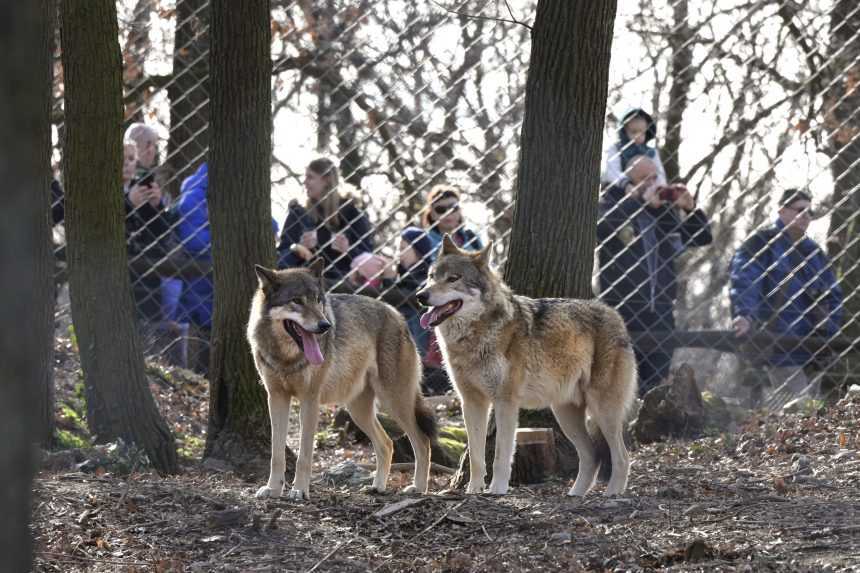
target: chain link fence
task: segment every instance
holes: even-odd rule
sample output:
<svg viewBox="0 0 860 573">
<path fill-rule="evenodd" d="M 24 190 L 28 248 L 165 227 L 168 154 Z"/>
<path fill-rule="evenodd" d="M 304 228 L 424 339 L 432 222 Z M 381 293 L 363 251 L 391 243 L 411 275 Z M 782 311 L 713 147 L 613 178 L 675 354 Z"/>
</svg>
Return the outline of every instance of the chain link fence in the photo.
<svg viewBox="0 0 860 573">
<path fill-rule="evenodd" d="M 620 3 L 612 55 L 595 283 L 603 298 L 620 309 L 637 336 L 643 382 L 664 377 L 670 359 L 695 363 L 700 382 L 723 395 L 748 394 L 740 381 L 771 381 L 762 399 L 778 407 L 805 388 L 832 390 L 853 382 L 858 325 L 858 232 L 860 32 L 860 5 L 847 1 L 753 2 L 723 0 L 705 6 L 687 1 Z M 441 231 L 458 231 L 461 242 L 474 248 L 494 240 L 496 265 L 505 264 L 527 71 L 534 1 L 297 0 L 272 2 L 274 146 L 272 160 L 273 241 L 278 244 L 280 265 L 299 264 L 307 257 L 323 256 L 332 289 L 364 292 L 396 304 L 410 320 L 425 358 L 431 387 L 440 361 L 432 340 L 416 326 L 418 309 L 412 297 L 437 249 Z M 127 123 L 147 126 L 137 144 L 131 147 L 125 188 L 131 273 L 149 353 L 205 372 L 212 302 L 205 167 L 208 144 L 208 3 L 204 0 L 118 1 Z M 58 60 L 55 76 L 55 168 L 60 181 L 62 170 L 62 73 Z M 808 225 L 808 240 L 793 249 L 780 229 L 795 219 Z M 153 133 L 158 158 L 147 166 L 143 151 Z M 747 319 L 751 333 L 736 339 L 732 320 Z M 786 204 L 782 197 L 788 188 L 809 193 Z M 335 187 L 328 166 L 312 161 L 331 158 L 339 177 Z M 62 222 L 55 229 L 58 258 L 62 262 Z M 58 313 L 68 323 L 69 307 L 61 293 Z M 151 171 L 158 191 L 139 189 Z M 575 212 L 558 214 L 575 225 Z"/>
</svg>

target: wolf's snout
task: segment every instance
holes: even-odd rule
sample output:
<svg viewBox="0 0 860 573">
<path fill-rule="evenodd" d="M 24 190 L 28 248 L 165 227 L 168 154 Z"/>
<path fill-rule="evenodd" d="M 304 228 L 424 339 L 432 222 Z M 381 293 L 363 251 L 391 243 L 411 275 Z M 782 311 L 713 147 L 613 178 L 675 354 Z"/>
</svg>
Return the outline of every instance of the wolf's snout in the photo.
<svg viewBox="0 0 860 573">
<path fill-rule="evenodd" d="M 429 293 L 425 290 L 421 290 L 416 294 L 416 298 L 419 303 L 424 306 L 429 306 Z"/>
<path fill-rule="evenodd" d="M 325 320 L 321 320 L 318 324 L 317 327 L 319 335 L 320 334 L 324 333 L 331 329 L 332 326 L 331 323 Z"/>
</svg>

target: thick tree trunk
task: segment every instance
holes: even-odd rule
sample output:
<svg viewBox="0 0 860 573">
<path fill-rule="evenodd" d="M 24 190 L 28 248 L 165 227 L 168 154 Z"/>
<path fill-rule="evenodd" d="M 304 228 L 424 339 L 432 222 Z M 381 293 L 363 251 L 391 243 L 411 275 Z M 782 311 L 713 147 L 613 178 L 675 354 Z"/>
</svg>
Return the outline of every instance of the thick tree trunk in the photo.
<svg viewBox="0 0 860 573">
<path fill-rule="evenodd" d="M 68 244 L 69 280 L 73 319 L 79 345 L 87 395 L 88 425 L 100 441 L 120 437 L 143 448 L 154 466 L 162 473 L 177 472 L 177 459 L 172 435 L 160 415 L 148 387 L 133 310 L 125 242 L 120 170 L 122 151 L 121 64 L 115 3 L 110 0 L 91 0 L 84 2 L 64 0 L 61 11 L 61 38 L 65 85 L 66 137 L 65 143 L 66 223 Z"/>
<path fill-rule="evenodd" d="M 831 75 L 836 76 L 825 98 L 824 120 L 830 139 L 831 170 L 834 180 L 833 202 L 836 207 L 832 213 L 828 236 L 828 250 L 838 274 L 843 292 L 850 294 L 860 288 L 860 245 L 856 241 L 860 227 L 860 126 L 856 114 L 860 104 L 860 92 L 855 88 L 860 72 L 860 13 L 854 0 L 839 0 L 833 10 L 831 18 Z M 856 296 L 846 299 L 846 316 L 857 316 L 860 311 L 860 299 Z M 860 326 L 856 320 L 847 324 L 847 334 L 855 338 L 860 336 Z"/>
<path fill-rule="evenodd" d="M 245 336 L 250 302 L 257 285 L 252 263 L 271 265 L 274 260 L 274 240 L 271 221 L 270 174 L 272 121 L 270 102 L 271 95 L 270 8 L 267 0 L 234 3 L 227 0 L 214 0 L 212 4 L 211 97 L 211 132 L 209 208 L 212 237 L 215 296 L 213 323 L 213 345 L 210 382 L 210 411 L 206 455 L 244 463 L 248 454 L 268 452 L 269 426 L 265 393 L 257 374 Z"/>
<path fill-rule="evenodd" d="M 592 2 L 580 0 L 539 0 L 534 24 L 526 97 L 516 201 L 509 257 L 504 277 L 515 291 L 530 296 L 592 297 L 591 280 L 596 229 L 599 170 L 608 81 L 608 71 L 616 1 Z"/>
<path fill-rule="evenodd" d="M 0 173 L 4 186 L 3 207 L 0 211 L 0 292 L 4 293 L 0 307 L 0 364 L 4 365 L 0 379 L 0 493 L 0 571 L 29 571 L 32 564 L 32 550 L 29 529 L 32 480 L 36 463 L 33 443 L 44 438 L 40 433 L 42 385 L 50 368 L 50 357 L 52 316 L 47 318 L 53 293 L 48 236 L 50 165 L 50 67 L 49 52 L 52 0 L 9 2 L 0 6 L 0 47 L 4 56 L 0 65 L 5 81 L 0 89 Z"/>
<path fill-rule="evenodd" d="M 209 59 L 206 54 L 209 49 L 209 21 L 210 13 L 207 0 L 178 0 L 176 7 L 176 27 L 174 37 L 173 80 L 167 90 L 170 101 L 170 130 L 166 163 L 173 177 L 167 187 L 168 193 L 174 198 L 178 196 L 182 180 L 192 174 L 205 159 L 205 154 L 209 146 L 208 126 L 209 122 Z"/>
</svg>

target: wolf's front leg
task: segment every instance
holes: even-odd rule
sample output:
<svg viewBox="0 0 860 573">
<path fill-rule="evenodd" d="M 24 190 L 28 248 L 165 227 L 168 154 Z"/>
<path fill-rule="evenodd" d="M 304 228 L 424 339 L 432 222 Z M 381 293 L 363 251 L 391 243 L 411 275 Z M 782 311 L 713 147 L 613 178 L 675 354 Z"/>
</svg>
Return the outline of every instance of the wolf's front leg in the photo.
<svg viewBox="0 0 860 573">
<path fill-rule="evenodd" d="M 505 495 L 508 491 L 509 483 L 514 452 L 514 444 L 518 420 L 518 414 L 519 408 L 517 404 L 506 400 L 497 400 L 494 404 L 494 410 L 496 425 L 496 435 L 495 452 L 493 468 L 493 475 L 488 493 L 496 495 Z"/>
<path fill-rule="evenodd" d="M 289 498 L 294 500 L 309 499 L 309 489 L 312 467 L 313 453 L 315 438 L 315 432 L 317 427 L 319 415 L 319 399 L 315 397 L 300 400 L 300 408 L 301 430 L 300 447 L 296 465 L 295 477 L 292 488 L 289 494 Z"/>
<path fill-rule="evenodd" d="M 485 452 L 489 405 L 489 400 L 481 395 L 469 395 L 461 393 L 463 412 L 467 435 L 470 465 L 470 480 L 466 490 L 467 495 L 480 493 L 484 490 L 486 472 L 485 461 Z"/>
<path fill-rule="evenodd" d="M 278 497 L 282 494 L 285 479 L 284 475 L 286 467 L 285 456 L 285 449 L 288 432 L 291 398 L 279 392 L 268 392 L 268 406 L 271 424 L 271 450 L 270 475 L 266 485 L 258 489 L 255 495 L 257 498 Z"/>
</svg>

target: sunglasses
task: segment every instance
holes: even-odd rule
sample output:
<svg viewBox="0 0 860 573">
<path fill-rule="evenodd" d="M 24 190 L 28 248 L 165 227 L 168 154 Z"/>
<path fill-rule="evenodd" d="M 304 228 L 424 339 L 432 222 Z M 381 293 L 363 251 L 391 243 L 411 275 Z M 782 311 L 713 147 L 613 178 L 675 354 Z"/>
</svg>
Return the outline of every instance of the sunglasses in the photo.
<svg viewBox="0 0 860 573">
<path fill-rule="evenodd" d="M 812 207 L 805 207 L 785 206 L 784 208 L 795 212 L 799 215 L 802 214 L 806 214 L 811 218 L 815 218 L 816 214 Z"/>
<path fill-rule="evenodd" d="M 446 205 L 437 205 L 433 207 L 433 210 L 436 214 L 441 215 L 451 212 L 455 212 L 459 210 L 459 204 L 457 203 Z"/>
</svg>

